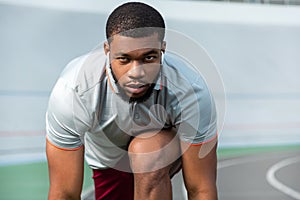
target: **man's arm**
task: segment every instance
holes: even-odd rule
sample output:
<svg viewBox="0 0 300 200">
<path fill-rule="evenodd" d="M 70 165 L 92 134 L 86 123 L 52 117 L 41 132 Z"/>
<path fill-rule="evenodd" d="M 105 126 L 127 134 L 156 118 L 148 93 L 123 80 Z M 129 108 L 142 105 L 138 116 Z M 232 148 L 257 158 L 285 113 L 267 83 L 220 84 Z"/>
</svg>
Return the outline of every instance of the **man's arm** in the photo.
<svg viewBox="0 0 300 200">
<path fill-rule="evenodd" d="M 85 148 L 81 147 L 75 150 L 63 150 L 56 147 L 51 144 L 47 140 L 46 149 L 48 163 L 50 182 L 50 187 L 48 196 L 48 200 L 80 200 L 81 193 L 83 181 L 83 169 L 84 161 L 83 157 L 84 153 L 84 149 Z"/>
<path fill-rule="evenodd" d="M 188 144 L 183 142 L 181 144 L 182 148 L 184 149 L 188 148 L 182 156 L 182 167 L 185 185 L 188 191 L 188 200 L 217 200 L 216 173 L 217 162 L 216 149 L 217 143 L 215 138 L 215 140 L 205 144 L 194 146 L 188 146 Z"/>
</svg>

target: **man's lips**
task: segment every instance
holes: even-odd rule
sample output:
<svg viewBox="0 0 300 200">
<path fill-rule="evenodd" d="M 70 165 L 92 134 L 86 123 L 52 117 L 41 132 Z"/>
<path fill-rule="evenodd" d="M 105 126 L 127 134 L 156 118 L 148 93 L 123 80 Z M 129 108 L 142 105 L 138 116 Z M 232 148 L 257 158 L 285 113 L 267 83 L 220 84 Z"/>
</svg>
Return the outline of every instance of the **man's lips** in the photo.
<svg viewBox="0 0 300 200">
<path fill-rule="evenodd" d="M 141 83 L 128 83 L 130 84 L 126 84 L 125 86 L 128 92 L 132 93 L 133 94 L 137 94 L 142 93 L 148 89 L 149 88 L 149 84 Z"/>
</svg>

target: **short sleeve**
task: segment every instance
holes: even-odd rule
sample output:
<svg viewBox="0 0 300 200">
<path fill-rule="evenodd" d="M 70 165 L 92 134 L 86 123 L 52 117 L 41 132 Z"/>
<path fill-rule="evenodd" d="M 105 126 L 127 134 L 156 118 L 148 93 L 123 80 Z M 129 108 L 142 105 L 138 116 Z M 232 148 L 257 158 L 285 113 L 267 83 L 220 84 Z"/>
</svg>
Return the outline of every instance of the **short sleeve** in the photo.
<svg viewBox="0 0 300 200">
<path fill-rule="evenodd" d="M 196 145 L 205 143 L 217 137 L 217 117 L 215 105 L 213 97 L 210 92 L 206 84 L 200 76 L 195 82 L 190 85 L 192 86 L 187 89 L 181 97 L 179 94 L 179 103 L 177 107 L 176 106 L 177 116 L 175 122 L 176 127 L 178 127 L 178 131 L 181 140 L 193 144 L 191 145 Z"/>
<path fill-rule="evenodd" d="M 85 132 L 89 129 L 90 125 L 90 118 L 87 110 L 76 92 L 76 88 L 72 87 L 62 78 L 60 78 L 54 87 L 50 96 L 48 107 L 46 114 L 46 125 L 47 139 L 50 143 L 59 148 L 68 150 L 77 148 L 83 145 L 83 137 Z"/>
</svg>

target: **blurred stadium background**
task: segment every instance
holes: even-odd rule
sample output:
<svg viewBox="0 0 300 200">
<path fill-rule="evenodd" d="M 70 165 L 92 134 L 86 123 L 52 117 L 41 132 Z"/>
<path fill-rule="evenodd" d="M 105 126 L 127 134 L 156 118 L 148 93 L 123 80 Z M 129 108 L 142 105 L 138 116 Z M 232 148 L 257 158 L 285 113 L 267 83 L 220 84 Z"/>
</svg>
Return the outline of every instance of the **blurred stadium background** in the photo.
<svg viewBox="0 0 300 200">
<path fill-rule="evenodd" d="M 300 55 L 300 9 L 298 0 L 238 0 L 212 1 L 178 1 L 165 0 L 161 1 L 143 1 L 156 7 L 166 18 L 168 28 L 181 32 L 192 38 L 205 48 L 215 63 L 223 79 L 226 91 L 226 116 L 223 129 L 221 133 L 218 152 L 220 160 L 247 155 L 257 155 L 263 152 L 280 152 L 289 150 L 300 149 L 300 81 L 299 77 Z M 91 50 L 104 41 L 104 28 L 106 19 L 111 10 L 124 1 L 112 1 L 102 2 L 93 0 L 79 1 L 0 0 L 0 55 L 1 59 L 0 80 L 0 200 L 17 199 L 46 199 L 48 184 L 47 165 L 45 161 L 45 124 L 44 117 L 50 92 L 58 76 L 68 61 Z M 84 194 L 91 188 L 91 173 L 86 166 Z M 241 195 L 239 199 L 248 199 Z"/>
<path fill-rule="evenodd" d="M 206 1 L 219 2 L 223 2 L 240 3 L 248 3 L 265 4 L 270 4 L 287 5 L 300 5 L 300 1 L 298 0 L 193 0 L 196 1 Z M 189 0 L 179 0 L 182 1 L 191 1 Z"/>
</svg>

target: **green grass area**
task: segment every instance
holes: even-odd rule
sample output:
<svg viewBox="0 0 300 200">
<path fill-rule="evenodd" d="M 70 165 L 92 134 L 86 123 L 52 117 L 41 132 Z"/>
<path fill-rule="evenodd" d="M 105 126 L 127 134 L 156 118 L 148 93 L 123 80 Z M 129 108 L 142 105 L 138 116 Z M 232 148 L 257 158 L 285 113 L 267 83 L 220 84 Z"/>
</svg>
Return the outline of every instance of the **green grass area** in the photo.
<svg viewBox="0 0 300 200">
<path fill-rule="evenodd" d="M 245 156 L 253 154 L 261 153 L 274 152 L 284 151 L 293 150 L 300 150 L 300 145 L 289 145 L 285 146 L 267 146 L 249 147 L 245 147 L 223 148 L 219 148 L 217 153 L 219 159 L 223 159 L 232 157 Z"/>
<path fill-rule="evenodd" d="M 47 163 L 43 162 L 44 163 L 35 163 L 22 165 L 4 166 L 0 167 L 0 178 L 1 182 L 0 189 L 0 200 L 46 200 L 47 198 L 49 183 Z M 84 173 L 85 175 L 84 186 L 84 190 L 92 185 L 92 175 L 91 171 L 86 164 Z"/>
<path fill-rule="evenodd" d="M 1 182 L 0 189 L 0 200 L 40 200 L 47 199 L 47 195 L 48 191 L 49 183 L 47 163 L 43 162 L 44 163 L 36 163 L 20 165 L 4 166 L 0 167 L 0 178 Z M 260 153 L 265 152 L 272 152 L 290 150 L 300 150 L 300 145 L 295 145 L 293 146 L 277 146 L 259 147 L 237 148 L 219 148 L 218 153 L 219 159 Z M 84 186 L 83 191 L 91 187 L 93 183 L 92 178 L 92 173 L 90 168 L 85 164 L 84 181 Z"/>
</svg>

